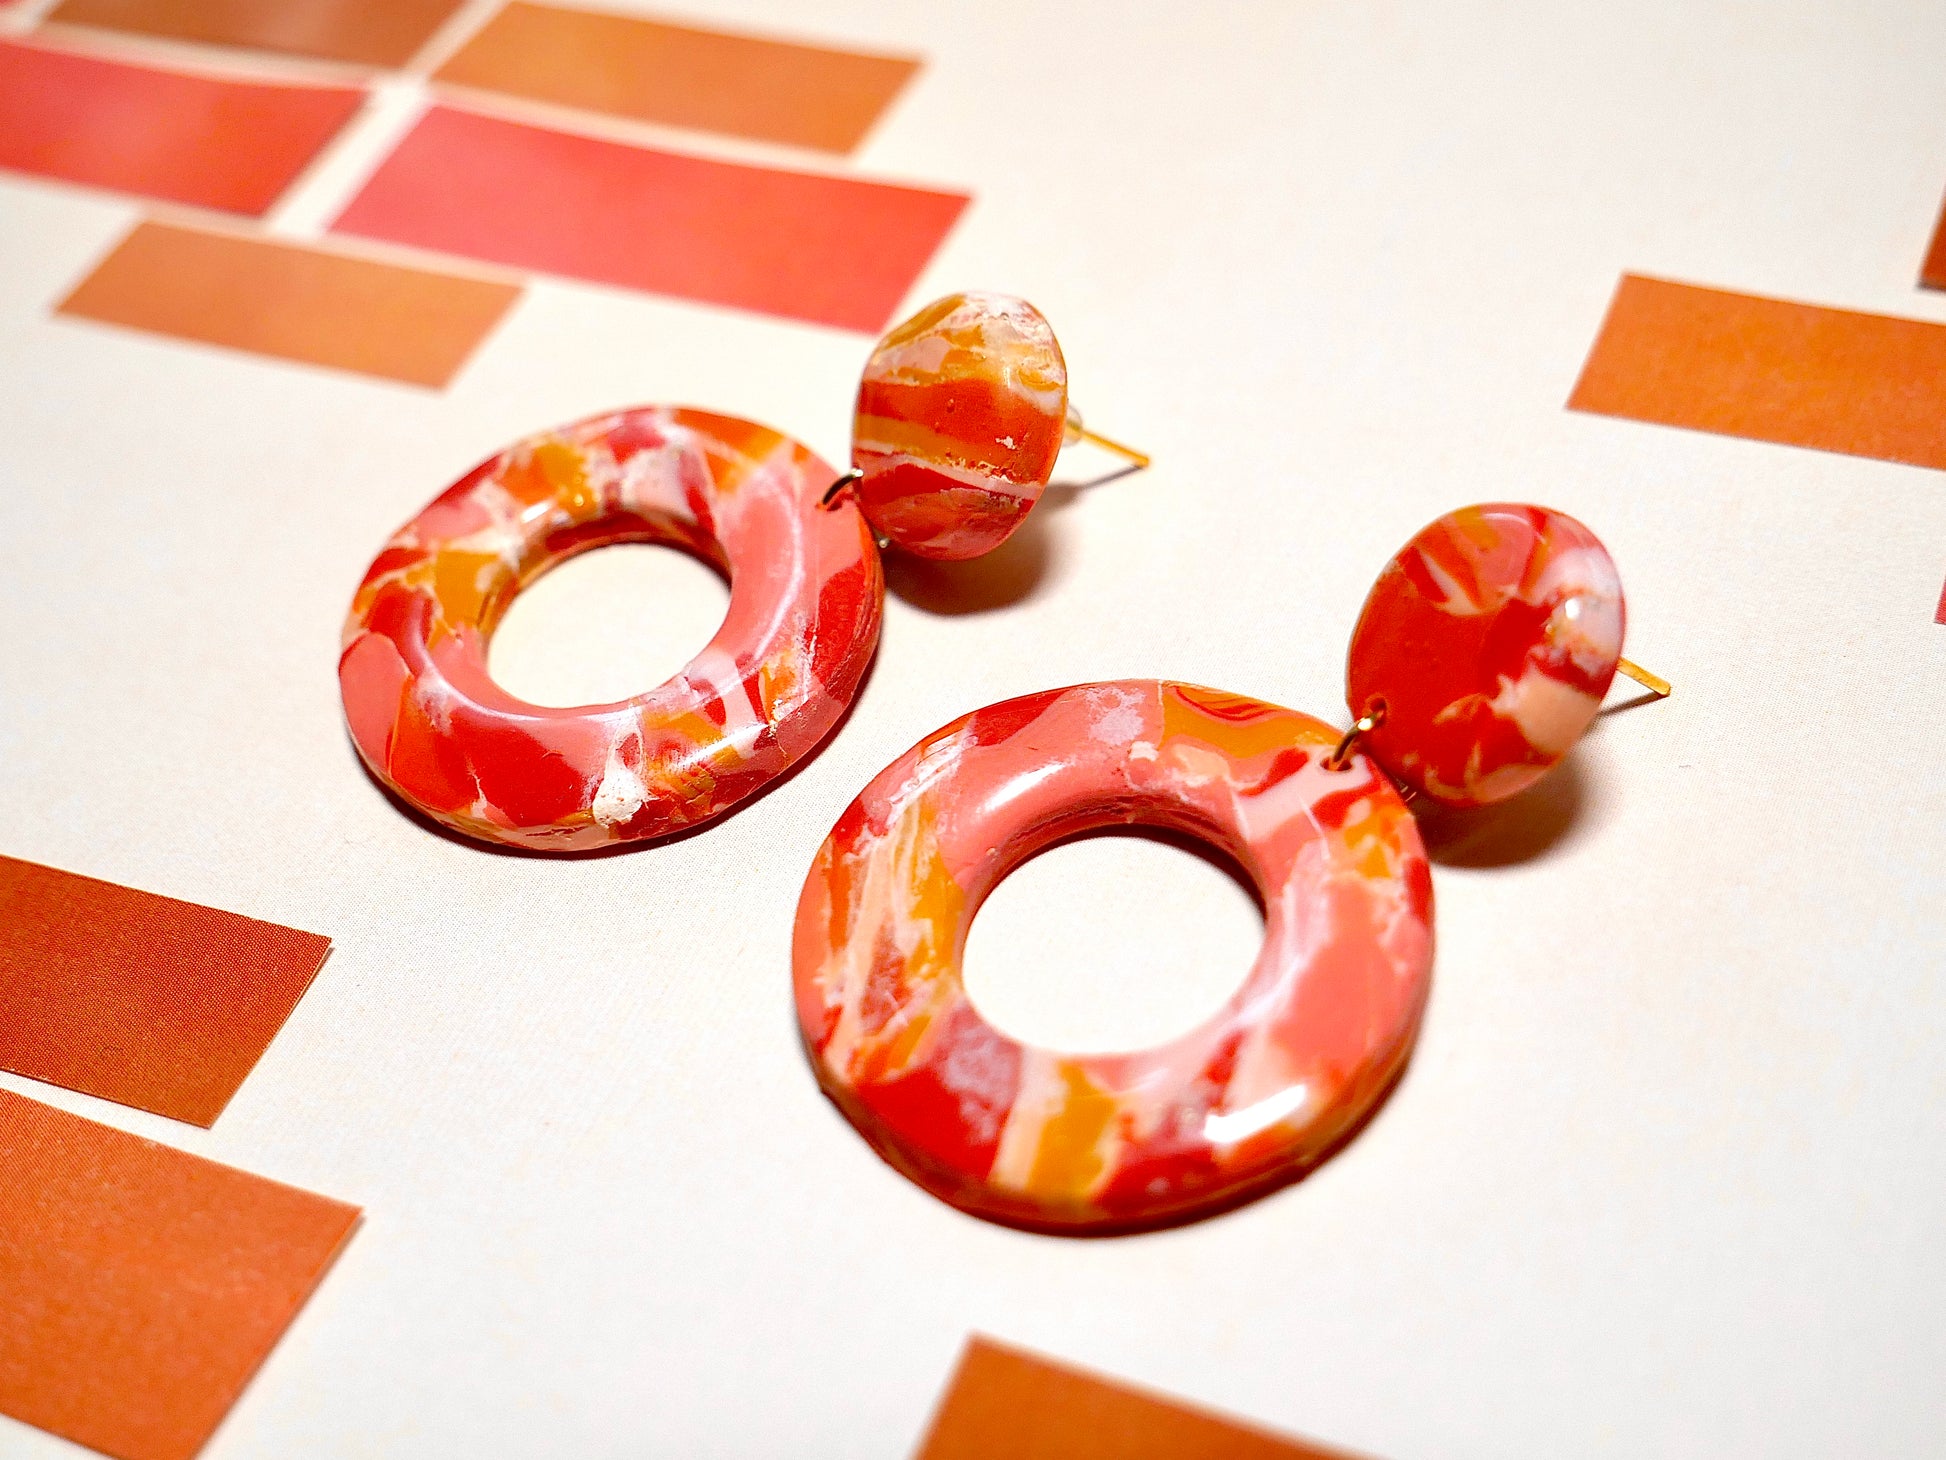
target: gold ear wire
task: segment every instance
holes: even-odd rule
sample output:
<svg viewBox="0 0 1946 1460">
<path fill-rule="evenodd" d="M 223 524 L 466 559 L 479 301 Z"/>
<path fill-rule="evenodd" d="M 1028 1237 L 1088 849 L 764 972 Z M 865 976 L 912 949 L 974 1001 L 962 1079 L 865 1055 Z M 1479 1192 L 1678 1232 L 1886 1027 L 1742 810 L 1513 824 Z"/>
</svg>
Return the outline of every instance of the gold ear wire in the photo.
<svg viewBox="0 0 1946 1460">
<path fill-rule="evenodd" d="M 1645 688 L 1658 698 L 1667 698 L 1672 692 L 1672 687 L 1669 682 L 1625 658 L 1618 658 L 1617 670 Z"/>
<path fill-rule="evenodd" d="M 842 495 L 853 489 L 865 474 L 859 468 L 852 468 L 834 479 L 821 498 L 820 506 L 828 509 L 832 507 Z"/>
<path fill-rule="evenodd" d="M 1071 444 L 1079 440 L 1084 440 L 1133 462 L 1137 468 L 1146 469 L 1152 464 L 1149 455 L 1086 428 L 1078 411 L 1070 407 L 1065 418 L 1064 444 Z"/>
<path fill-rule="evenodd" d="M 1374 698 L 1365 711 L 1345 733 L 1335 749 L 1324 762 L 1324 768 L 1334 772 L 1344 769 L 1354 745 L 1361 736 L 1369 734 L 1384 723 L 1387 710 L 1386 702 L 1381 698 Z"/>
</svg>

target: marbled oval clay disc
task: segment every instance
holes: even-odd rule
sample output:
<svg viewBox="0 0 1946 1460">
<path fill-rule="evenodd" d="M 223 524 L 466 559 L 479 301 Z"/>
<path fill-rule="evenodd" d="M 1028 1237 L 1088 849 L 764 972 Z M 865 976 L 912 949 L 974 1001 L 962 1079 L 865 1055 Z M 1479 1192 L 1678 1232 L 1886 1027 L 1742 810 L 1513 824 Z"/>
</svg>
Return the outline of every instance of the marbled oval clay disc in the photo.
<svg viewBox="0 0 1946 1460">
<path fill-rule="evenodd" d="M 1015 531 L 1042 493 L 1062 446 L 1067 419 L 1067 374 L 1060 348 L 1046 319 L 1026 301 L 993 293 L 960 293 L 938 300 L 890 331 L 875 348 L 864 370 L 856 406 L 852 462 L 863 474 L 855 490 L 872 528 L 902 549 L 931 559 L 966 559 L 991 551 Z"/>
<path fill-rule="evenodd" d="M 801 444 L 758 424 L 704 412 L 650 407 L 595 418 L 521 441 L 470 472 L 392 537 L 357 590 L 344 631 L 339 681 L 355 746 L 372 773 L 408 802 L 453 830 L 492 842 L 550 852 L 654 838 L 707 822 L 763 787 L 816 747 L 847 709 L 877 643 L 884 590 L 879 558 L 861 516 L 848 502 L 819 506 L 835 472 Z M 575 553 L 622 541 L 685 547 L 730 574 L 730 603 L 719 633 L 679 674 L 661 686 L 620 703 L 572 708 L 533 706 L 506 693 L 489 678 L 486 655 L 493 628 L 521 586 Z"/>
<path fill-rule="evenodd" d="M 1051 691 L 991 706 L 938 730 L 878 775 L 845 813 L 816 857 L 799 902 L 794 938 L 795 993 L 802 1034 L 824 1091 L 885 1160 L 940 1198 L 983 1217 L 1049 1231 L 1115 1230 L 1160 1225 L 1226 1206 L 1288 1180 L 1323 1159 L 1373 1108 L 1406 1059 L 1427 997 L 1431 960 L 1431 883 L 1415 821 L 1388 779 L 1360 754 L 1336 771 L 1326 768 L 1339 732 L 1311 717 L 1243 697 L 1171 682 L 1119 681 Z M 1227 850 L 1256 882 L 1265 908 L 1266 939 L 1243 984 L 1215 1016 L 1171 1042 L 1134 1053 L 1067 1055 L 1024 1045 L 990 1025 L 966 997 L 960 955 L 976 908 L 1008 871 L 1061 836 L 1129 822 L 1173 828 Z"/>
<path fill-rule="evenodd" d="M 1591 723 L 1616 671 L 1623 644 L 1625 612 L 1621 583 L 1609 554 L 1590 530 L 1566 514 L 1531 505 L 1487 504 L 1449 513 L 1423 529 L 1390 561 L 1371 591 L 1353 635 L 1348 658 L 1348 706 L 1359 717 L 1382 699 L 1384 721 L 1359 742 L 1396 780 L 1441 803 L 1461 807 L 1489 804 L 1521 792 L 1561 758 Z"/>
</svg>

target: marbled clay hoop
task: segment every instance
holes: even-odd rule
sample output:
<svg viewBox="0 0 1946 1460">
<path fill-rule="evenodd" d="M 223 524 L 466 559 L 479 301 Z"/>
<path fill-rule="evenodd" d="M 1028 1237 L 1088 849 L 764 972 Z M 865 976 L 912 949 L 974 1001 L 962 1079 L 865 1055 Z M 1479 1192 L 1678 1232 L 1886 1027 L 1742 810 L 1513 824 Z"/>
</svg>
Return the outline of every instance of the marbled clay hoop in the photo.
<svg viewBox="0 0 1946 1460">
<path fill-rule="evenodd" d="M 836 473 L 800 443 L 756 424 L 700 411 L 651 407 L 602 416 L 519 442 L 466 475 L 390 539 L 358 588 L 345 629 L 339 679 L 350 733 L 370 771 L 409 803 L 457 831 L 492 842 L 560 852 L 656 837 L 706 822 L 760 789 L 816 746 L 849 706 L 877 642 L 883 598 L 882 566 L 866 525 L 853 503 L 819 504 Z M 492 630 L 521 586 L 578 552 L 628 541 L 681 546 L 729 573 L 730 603 L 721 629 L 683 671 L 658 688 L 620 703 L 572 708 L 537 707 L 508 695 L 487 676 L 487 647 Z"/>
<path fill-rule="evenodd" d="M 986 1218 L 1047 1231 L 1113 1231 L 1161 1225 L 1236 1203 L 1314 1166 L 1369 1113 L 1404 1063 L 1429 993 L 1432 885 L 1415 822 L 1388 780 L 1357 753 L 1337 772 L 1325 768 L 1340 733 L 1311 717 L 1242 697 L 1170 682 L 1122 681 L 1050 691 L 978 710 L 933 734 L 882 772 L 851 805 L 817 855 L 800 899 L 794 935 L 794 985 L 801 1030 L 823 1090 L 887 1161 L 941 1199 Z M 987 1024 L 965 995 L 959 960 L 978 905 L 1011 869 L 1058 838 L 1093 828 L 1130 822 L 1178 829 L 1226 849 L 1255 880 L 1266 910 L 1266 941 L 1243 985 L 1214 1017 L 1170 1043 L 1136 1053 L 1068 1056 L 1025 1046 Z"/>
</svg>

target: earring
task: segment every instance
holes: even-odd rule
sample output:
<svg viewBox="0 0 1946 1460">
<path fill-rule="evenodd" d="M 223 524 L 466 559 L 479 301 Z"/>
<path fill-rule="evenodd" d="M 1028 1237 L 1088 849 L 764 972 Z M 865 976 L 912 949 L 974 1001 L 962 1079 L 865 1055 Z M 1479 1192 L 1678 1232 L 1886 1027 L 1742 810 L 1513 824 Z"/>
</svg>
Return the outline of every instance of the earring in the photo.
<svg viewBox="0 0 1946 1460">
<path fill-rule="evenodd" d="M 977 1216 L 1042 1231 L 1129 1231 L 1182 1221 L 1243 1202 L 1312 1168 L 1360 1126 L 1403 1067 L 1427 1000 L 1433 947 L 1431 874 L 1414 818 L 1395 783 L 1444 800 L 1479 805 L 1530 784 L 1587 726 L 1621 661 L 1623 598 L 1612 563 L 1596 538 L 1570 517 L 1536 508 L 1490 506 L 1456 512 L 1427 528 L 1386 566 L 1353 636 L 1348 679 L 1356 724 L 1345 734 L 1312 717 L 1250 698 L 1171 682 L 1121 681 L 1050 691 L 977 710 L 930 736 L 881 773 L 850 806 L 816 856 L 797 909 L 793 948 L 795 998 L 802 1035 L 822 1089 L 885 1160 L 934 1195 Z M 1040 849 L 1077 832 L 1130 822 L 1181 831 L 1226 851 L 1253 878 L 1265 908 L 1265 943 L 1240 989 L 1212 1019 L 1167 1044 L 1134 1053 L 1068 1056 L 1025 1046 L 989 1025 L 966 998 L 959 961 L 973 913 L 1003 877 Z"/>
<path fill-rule="evenodd" d="M 350 736 L 369 771 L 401 799 L 451 829 L 485 841 L 543 851 L 571 851 L 659 837 L 713 820 L 784 773 L 822 742 L 851 704 L 878 642 L 885 584 L 873 525 L 891 542 L 934 556 L 968 557 L 1000 543 L 1018 524 L 1046 484 L 1068 423 L 1065 368 L 1051 330 L 1033 306 L 1004 296 L 968 293 L 935 303 L 880 341 L 861 387 L 854 470 L 841 477 L 801 443 L 759 424 L 695 410 L 651 407 L 600 416 L 523 440 L 470 471 L 389 540 L 357 589 L 344 630 L 338 677 Z M 486 669 L 492 631 L 522 586 L 581 551 L 635 541 L 684 548 L 729 575 L 731 601 L 718 634 L 677 676 L 645 694 L 610 705 L 558 708 L 529 705 L 498 688 Z"/>
<path fill-rule="evenodd" d="M 1452 512 L 1429 525 L 1389 561 L 1369 595 L 1350 642 L 1346 694 L 1355 719 L 1351 735 L 1396 781 L 1431 799 L 1453 807 L 1479 807 L 1508 798 L 1529 786 L 1561 758 L 1588 728 L 1618 670 L 1663 697 L 1671 686 L 1621 657 L 1626 611 L 1619 576 L 1606 549 L 1588 528 L 1565 514 L 1530 505 L 1488 504 Z"/>
<path fill-rule="evenodd" d="M 1068 403 L 1066 362 L 1048 321 L 1027 301 L 991 293 L 961 293 L 941 298 L 889 332 L 874 350 L 864 370 L 854 420 L 852 470 L 841 482 L 852 485 L 864 516 L 881 538 L 917 556 L 950 560 L 974 558 L 996 548 L 1019 527 L 1044 490 L 1063 445 L 1084 438 L 1145 468 L 1148 456 L 1086 429 Z"/>
</svg>

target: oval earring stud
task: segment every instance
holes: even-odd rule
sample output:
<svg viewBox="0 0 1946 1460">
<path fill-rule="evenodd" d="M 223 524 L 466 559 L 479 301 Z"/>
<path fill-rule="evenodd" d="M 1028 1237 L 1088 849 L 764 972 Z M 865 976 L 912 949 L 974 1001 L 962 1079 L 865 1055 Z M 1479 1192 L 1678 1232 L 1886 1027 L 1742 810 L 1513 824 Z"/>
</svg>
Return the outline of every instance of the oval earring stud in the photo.
<svg viewBox="0 0 1946 1460">
<path fill-rule="evenodd" d="M 1664 698 L 1669 683 L 1622 658 L 1626 610 L 1619 575 L 1606 549 L 1589 529 L 1565 513 L 1533 505 L 1495 503 L 1449 512 L 1420 531 L 1387 563 L 1367 599 L 1351 639 L 1347 659 L 1347 701 L 1355 720 L 1338 759 L 1354 741 L 1403 787 L 1450 807 L 1478 807 L 1504 800 L 1527 788 L 1562 758 L 1591 724 L 1618 670 Z"/>
<path fill-rule="evenodd" d="M 1145 469 L 1149 456 L 1087 429 L 1069 401 L 1066 363 L 1052 328 L 1039 310 L 1023 299 L 991 292 L 962 292 L 934 301 L 883 336 L 863 370 L 854 418 L 851 471 L 834 486 L 834 494 L 849 488 L 879 539 L 920 557 L 962 561 L 994 550 L 1018 529 L 1047 486 L 1063 446 L 1084 439 Z"/>
</svg>

